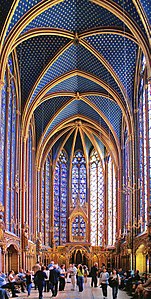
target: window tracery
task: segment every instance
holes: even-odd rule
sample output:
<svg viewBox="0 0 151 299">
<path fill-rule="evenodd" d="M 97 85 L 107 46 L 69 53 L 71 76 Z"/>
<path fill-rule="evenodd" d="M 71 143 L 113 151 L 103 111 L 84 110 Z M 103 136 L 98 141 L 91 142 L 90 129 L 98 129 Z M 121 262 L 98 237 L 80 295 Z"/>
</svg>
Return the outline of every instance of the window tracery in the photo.
<svg viewBox="0 0 151 299">
<path fill-rule="evenodd" d="M 104 178 L 102 165 L 97 153 L 94 149 L 91 153 L 90 158 L 90 217 L 91 233 L 90 237 L 92 245 L 95 246 L 103 246 L 104 244 L 104 237 L 105 217 L 105 206 L 104 185 Z"/>
<path fill-rule="evenodd" d="M 68 169 L 67 164 L 68 158 L 66 153 L 64 149 L 61 152 L 58 160 L 55 167 L 54 180 L 54 238 L 55 244 L 56 246 L 64 244 L 67 240 L 67 197 L 68 199 L 67 190 L 67 181 Z"/>
<path fill-rule="evenodd" d="M 145 81 L 145 67 L 146 61 L 145 63 L 145 58 L 143 58 L 142 63 L 142 67 L 141 74 L 142 74 L 140 82 L 139 95 L 139 101 L 138 106 L 139 110 L 138 115 L 139 137 L 139 167 L 140 193 L 139 216 L 141 221 L 140 222 L 140 231 L 142 232 L 146 229 L 147 219 L 147 122 L 146 113 L 147 109 L 146 104 Z"/>
</svg>

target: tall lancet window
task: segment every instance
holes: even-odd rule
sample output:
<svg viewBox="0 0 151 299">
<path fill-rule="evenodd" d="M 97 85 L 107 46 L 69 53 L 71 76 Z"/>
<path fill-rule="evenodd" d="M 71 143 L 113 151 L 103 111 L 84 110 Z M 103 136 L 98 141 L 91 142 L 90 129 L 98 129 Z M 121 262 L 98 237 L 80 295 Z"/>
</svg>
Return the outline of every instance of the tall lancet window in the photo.
<svg viewBox="0 0 151 299">
<path fill-rule="evenodd" d="M 129 186 L 130 188 L 130 141 L 128 137 L 128 131 L 126 127 L 124 131 L 123 142 L 123 184 L 122 209 L 122 220 L 121 218 L 122 224 L 122 233 L 124 233 L 125 234 L 129 228 L 131 221 L 131 192 Z"/>
<path fill-rule="evenodd" d="M 147 220 L 147 121 L 146 117 L 147 113 L 147 106 L 145 92 L 145 76 L 144 72 L 145 66 L 145 59 L 143 59 L 142 64 L 142 73 L 143 75 L 140 82 L 139 97 L 139 104 L 138 102 L 139 110 L 138 116 L 139 134 L 139 159 L 140 179 L 140 205 L 139 209 L 140 211 L 140 220 L 141 226 L 140 228 L 142 233 L 146 228 Z"/>
<path fill-rule="evenodd" d="M 16 89 L 15 79 L 13 74 L 12 60 L 10 56 L 9 60 L 11 64 L 11 68 L 9 64 L 6 74 L 5 79 L 5 83 L 2 91 L 1 114 L 1 126 L 0 130 L 1 130 L 0 134 L 1 138 L 0 147 L 0 190 L 1 196 L 0 200 L 5 207 L 6 219 L 6 229 L 14 233 L 15 231 L 15 225 L 18 206 L 17 200 L 15 204 L 16 196 L 16 181 L 15 183 L 17 168 L 16 161 L 16 137 L 18 133 L 18 128 L 16 128 L 16 118 L 17 114 L 16 112 L 17 108 Z"/>
<path fill-rule="evenodd" d="M 66 152 L 63 149 L 60 154 L 59 158 L 56 164 L 54 176 L 54 239 L 56 246 L 66 243 L 67 239 L 67 183 L 68 169 L 67 165 L 68 159 Z"/>
<path fill-rule="evenodd" d="M 5 140 L 6 122 L 6 106 L 7 88 L 7 77 L 5 76 L 4 86 L 3 86 L 2 90 L 1 107 L 1 118 L 0 125 L 1 123 L 0 130 L 0 140 L 1 138 L 0 147 L 0 201 L 4 207 L 4 164 L 5 158 L 4 160 L 5 154 Z"/>
<path fill-rule="evenodd" d="M 103 246 L 104 244 L 105 219 L 105 208 L 104 187 L 104 177 L 102 164 L 99 157 L 97 153 L 94 149 L 91 153 L 90 158 L 90 220 L 91 232 L 90 237 L 92 246 Z"/>
<path fill-rule="evenodd" d="M 108 228 L 108 245 L 114 245 L 115 241 L 116 233 L 116 183 L 115 170 L 114 165 L 110 156 L 109 155 L 108 164 L 108 195 L 107 210 Z"/>
<path fill-rule="evenodd" d="M 150 206 L 151 204 L 151 81 L 148 85 L 148 110 L 149 126 L 149 180 L 150 184 L 149 182 L 150 190 Z"/>
<path fill-rule="evenodd" d="M 50 244 L 50 235 L 51 217 L 51 158 L 50 153 L 49 153 L 46 159 L 43 170 L 42 181 L 42 227 L 41 231 L 42 231 L 43 244 L 47 245 L 48 247 Z"/>
<path fill-rule="evenodd" d="M 72 203 L 73 207 L 76 207 L 77 201 L 77 200 L 79 201 L 81 206 L 83 206 L 86 202 L 87 201 L 86 196 L 86 163 L 85 158 L 82 152 L 82 151 L 79 150 L 75 152 L 72 163 Z"/>
<path fill-rule="evenodd" d="M 26 212 L 26 217 L 27 217 L 26 221 L 29 225 L 29 231 L 30 231 L 33 225 L 33 215 L 31 213 L 33 210 L 33 154 L 32 156 L 33 150 L 32 152 L 33 145 L 32 134 L 32 130 L 30 126 L 30 128 L 28 138 L 28 150 L 27 161 L 28 169 L 27 180 L 28 184 L 27 191 L 26 206 L 27 211 Z"/>
</svg>

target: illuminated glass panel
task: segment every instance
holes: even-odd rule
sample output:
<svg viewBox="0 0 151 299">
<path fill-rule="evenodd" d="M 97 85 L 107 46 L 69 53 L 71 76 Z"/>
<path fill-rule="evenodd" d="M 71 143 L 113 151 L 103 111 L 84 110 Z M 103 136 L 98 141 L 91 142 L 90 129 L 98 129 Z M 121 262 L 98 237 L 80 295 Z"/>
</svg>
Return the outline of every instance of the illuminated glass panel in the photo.
<svg viewBox="0 0 151 299">
<path fill-rule="evenodd" d="M 15 87 L 14 80 L 11 80 L 11 84 L 12 100 L 12 104 L 11 102 L 12 108 L 12 112 L 11 129 L 11 216 L 13 215 L 14 218 L 15 206 L 15 183 L 16 165 L 16 132 L 17 134 L 16 127 L 16 91 Z M 15 229 L 14 228 L 12 224 L 11 230 Z"/>
<path fill-rule="evenodd" d="M 26 213 L 26 217 L 29 217 L 26 220 L 26 221 L 29 225 L 29 236 L 31 235 L 32 231 L 33 221 L 33 217 L 32 213 L 33 209 L 33 165 L 32 148 L 32 132 L 31 127 L 29 131 L 28 142 L 28 189 L 27 187 L 28 193 L 28 203 L 26 205 L 28 208 L 28 213 Z"/>
<path fill-rule="evenodd" d="M 129 145 L 128 132 L 127 128 L 125 128 L 124 135 L 123 154 L 123 184 L 122 203 L 122 220 L 121 218 L 122 226 L 122 233 L 125 233 L 129 227 L 131 223 L 131 194 L 129 189 L 130 179 L 130 150 Z"/>
<path fill-rule="evenodd" d="M 105 219 L 104 218 L 105 212 L 104 191 L 104 178 L 102 165 L 100 161 L 97 153 L 93 150 L 90 157 L 90 218 L 91 232 L 90 237 L 92 246 L 103 246 L 104 240 L 104 223 Z"/>
<path fill-rule="evenodd" d="M 145 81 L 144 76 L 142 76 L 140 84 L 139 95 L 139 111 L 138 115 L 139 133 L 139 159 L 140 179 L 140 216 L 141 224 L 140 231 L 142 232 L 146 230 L 147 218 L 147 124 L 146 113 L 147 109 L 146 108 L 145 86 Z M 145 68 L 145 59 L 143 59 L 142 64 L 142 74 Z"/>
<path fill-rule="evenodd" d="M 149 184 L 150 196 L 149 201 L 150 199 L 150 206 L 151 204 L 151 81 L 148 85 L 148 109 L 149 125 Z"/>
<path fill-rule="evenodd" d="M 6 216 L 6 222 L 7 230 L 11 230 L 11 193 L 11 151 L 12 133 L 12 128 L 11 130 L 12 124 L 12 94 L 11 85 L 10 88 L 8 103 L 8 124 L 7 141 L 7 168 L 6 179 L 7 183 L 6 190 L 6 207 L 7 211 Z"/>
<path fill-rule="evenodd" d="M 82 216 L 78 215 L 80 216 L 75 217 L 75 218 L 72 224 L 72 235 L 73 239 L 78 240 L 78 237 L 81 237 L 81 239 L 79 240 L 83 241 L 81 240 L 86 240 L 86 224 Z"/>
<path fill-rule="evenodd" d="M 115 171 L 113 163 L 111 157 L 109 157 L 108 164 L 108 204 L 107 202 L 108 210 L 107 208 L 108 214 L 108 218 L 107 216 L 108 222 L 108 245 L 114 245 L 116 233 L 116 184 Z"/>
<path fill-rule="evenodd" d="M 51 181 L 50 174 L 51 173 L 50 166 L 50 157 L 47 157 L 45 165 L 45 197 L 45 245 L 50 245 L 50 234 L 51 218 L 51 214 L 50 197 L 51 192 L 50 187 L 50 179 Z"/>
<path fill-rule="evenodd" d="M 67 164 L 67 155 L 66 153 L 63 149 L 60 154 L 59 158 L 56 164 L 54 178 L 54 238 L 56 246 L 64 244 L 67 240 L 67 195 L 67 177 L 68 173 Z"/>
<path fill-rule="evenodd" d="M 116 207 L 117 203 L 116 198 L 117 193 L 116 186 L 116 181 L 115 168 L 113 163 L 113 208 L 112 206 L 113 214 L 113 242 L 112 240 L 113 244 L 114 244 L 116 240 L 116 218 L 117 212 L 115 211 L 117 211 Z"/>
<path fill-rule="evenodd" d="M 86 196 L 86 162 L 83 153 L 80 151 L 76 151 L 72 162 L 72 203 L 73 207 L 75 207 L 77 203 L 77 199 L 78 200 L 80 201 L 80 205 L 83 206 L 86 202 L 87 201 Z"/>
<path fill-rule="evenodd" d="M 44 222 L 45 216 L 45 166 L 42 174 L 42 187 L 41 185 L 42 191 L 41 189 L 42 197 L 42 205 L 40 217 L 41 217 L 41 224 L 42 228 L 41 226 L 42 238 L 42 243 L 45 244 L 45 220 Z"/>
<path fill-rule="evenodd" d="M 111 157 L 109 157 L 108 166 L 108 218 L 107 216 L 108 222 L 108 245 L 112 245 L 113 226 L 112 225 L 113 214 L 112 207 L 112 187 L 113 189 L 112 184 L 113 177 L 112 170 L 112 164 Z"/>
<path fill-rule="evenodd" d="M 58 247 L 59 243 L 59 238 L 60 218 L 60 167 L 58 161 L 55 168 L 54 181 L 54 228 L 55 226 L 54 236 L 55 242 Z"/>
<path fill-rule="evenodd" d="M 41 205 L 42 205 L 40 209 L 41 213 L 40 217 L 41 223 L 41 227 L 40 231 L 42 232 L 42 243 L 48 246 L 50 246 L 51 245 L 50 238 L 51 217 L 51 167 L 51 158 L 50 153 L 49 153 L 44 164 L 44 166 L 42 172 L 42 176 L 41 195 Z"/>
<path fill-rule="evenodd" d="M 5 81 L 4 85 L 2 89 L 1 107 L 1 121 L 0 134 L 1 138 L 0 147 L 0 202 L 4 205 L 4 171 L 4 159 L 5 141 L 5 137 L 6 121 L 5 116 L 6 118 L 6 101 L 7 89 L 6 91 L 7 85 L 6 78 L 5 76 Z"/>
</svg>

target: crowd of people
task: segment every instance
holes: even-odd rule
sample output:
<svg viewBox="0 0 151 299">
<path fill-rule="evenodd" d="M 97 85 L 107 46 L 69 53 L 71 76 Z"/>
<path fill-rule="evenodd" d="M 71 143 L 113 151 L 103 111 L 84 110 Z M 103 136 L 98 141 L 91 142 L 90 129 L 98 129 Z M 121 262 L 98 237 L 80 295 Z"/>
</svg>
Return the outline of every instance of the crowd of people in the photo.
<svg viewBox="0 0 151 299">
<path fill-rule="evenodd" d="M 133 273 L 130 271 L 125 271 L 122 269 L 114 269 L 110 270 L 106 268 L 104 263 L 99 269 L 98 263 L 94 263 L 89 272 L 88 266 L 79 264 L 77 267 L 75 264 L 70 264 L 69 268 L 65 270 L 65 264 L 59 265 L 54 263 L 53 261 L 47 266 L 43 265 L 38 262 L 33 266 L 32 271 L 20 269 L 19 273 L 15 274 L 13 270 L 9 271 L 7 277 L 4 273 L 0 272 L 0 299 L 9 299 L 8 290 L 12 293 L 12 297 L 18 297 L 17 292 L 27 292 L 27 296 L 30 296 L 32 287 L 38 290 L 39 295 L 39 299 L 43 299 L 43 291 L 47 292 L 51 291 L 51 296 L 56 297 L 58 292 L 64 292 L 66 283 L 70 282 L 72 291 L 78 290 L 83 293 L 84 287 L 87 283 L 87 277 L 90 276 L 91 278 L 91 288 L 100 287 L 102 291 L 103 299 L 107 298 L 108 292 L 108 286 L 112 287 L 112 298 L 116 299 L 118 294 L 118 290 L 120 289 L 127 292 L 128 294 L 133 296 L 133 299 L 151 299 L 151 276 L 145 275 L 141 277 L 138 270 Z"/>
<path fill-rule="evenodd" d="M 102 264 L 102 266 L 99 270 L 97 262 L 95 263 L 93 267 L 91 269 L 91 287 L 97 287 L 99 284 L 102 289 L 102 291 L 104 298 L 107 298 L 107 290 L 108 284 L 112 289 L 112 299 L 116 299 L 118 294 L 118 290 L 120 289 L 127 292 L 131 297 L 132 295 L 132 299 L 151 299 L 151 275 L 148 275 L 144 273 L 144 275 L 140 276 L 139 271 L 140 270 L 136 270 L 133 274 L 133 271 L 125 271 L 121 268 L 117 270 L 118 269 L 107 270 L 104 264 Z"/>
</svg>

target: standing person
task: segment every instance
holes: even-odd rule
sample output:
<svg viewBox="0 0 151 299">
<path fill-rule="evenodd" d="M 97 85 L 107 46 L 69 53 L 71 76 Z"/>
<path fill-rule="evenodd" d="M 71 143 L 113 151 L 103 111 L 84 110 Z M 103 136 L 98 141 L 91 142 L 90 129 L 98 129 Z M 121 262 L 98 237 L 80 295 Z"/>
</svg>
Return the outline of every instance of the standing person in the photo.
<svg viewBox="0 0 151 299">
<path fill-rule="evenodd" d="M 79 292 L 82 292 L 83 291 L 84 277 L 84 270 L 81 264 L 79 264 L 78 267 L 77 271 L 78 279 Z"/>
<path fill-rule="evenodd" d="M 34 277 L 36 276 L 36 272 L 42 269 L 41 268 L 39 261 L 37 261 L 37 262 L 32 268 L 33 273 L 34 271 Z M 35 279 L 34 278 L 35 289 L 36 291 L 37 287 Z"/>
<path fill-rule="evenodd" d="M 55 265 L 55 263 L 53 269 L 50 270 L 49 280 L 50 282 L 50 288 L 52 292 L 52 297 L 56 297 L 58 292 L 58 283 L 60 275 L 60 272 L 58 268 L 58 265 Z"/>
<path fill-rule="evenodd" d="M 26 272 L 26 284 L 28 295 L 29 296 L 30 296 L 32 284 L 32 276 L 30 271 L 28 269 Z"/>
<path fill-rule="evenodd" d="M 86 265 L 83 266 L 84 272 L 84 282 L 86 285 L 87 281 L 87 277 L 89 274 L 88 269 Z"/>
<path fill-rule="evenodd" d="M 65 266 L 63 263 L 60 267 L 60 271 L 59 284 L 59 291 L 64 291 L 65 285 L 65 274 L 66 274 L 65 270 Z"/>
<path fill-rule="evenodd" d="M 48 293 L 49 291 L 49 275 L 50 271 L 49 271 L 48 267 L 45 267 L 44 273 L 45 272 L 47 276 L 47 279 L 45 279 L 44 286 L 44 290 L 46 293 L 46 289 Z"/>
<path fill-rule="evenodd" d="M 97 287 L 98 277 L 98 263 L 94 263 L 94 265 L 95 266 L 91 267 L 91 275 L 92 279 L 91 282 L 91 286 L 92 288 L 94 283 L 94 287 Z"/>
<path fill-rule="evenodd" d="M 47 276 L 45 272 L 44 271 L 45 269 L 42 265 L 41 270 L 38 270 L 35 275 L 35 278 L 36 284 L 38 287 L 39 295 L 39 299 L 42 299 L 43 297 L 42 293 L 43 291 L 44 284 L 44 280 L 47 279 Z"/>
<path fill-rule="evenodd" d="M 104 268 L 102 273 L 100 274 L 100 278 L 102 289 L 103 294 L 104 298 L 107 298 L 107 289 L 109 277 L 109 273 L 107 272 L 106 268 Z"/>
<path fill-rule="evenodd" d="M 120 283 L 120 278 L 119 274 L 118 274 L 116 269 L 113 269 L 113 271 L 111 275 L 110 276 L 109 281 L 109 285 L 110 285 L 112 289 L 112 293 L 113 299 L 116 299 L 117 297 L 119 287 Z"/>
<path fill-rule="evenodd" d="M 76 281 L 77 269 L 74 264 L 73 264 L 70 270 L 71 280 L 72 285 L 72 289 L 70 290 L 74 290 L 72 291 L 76 290 Z"/>
</svg>

